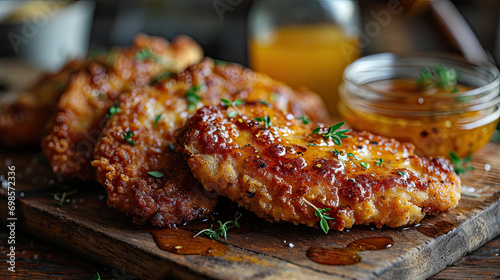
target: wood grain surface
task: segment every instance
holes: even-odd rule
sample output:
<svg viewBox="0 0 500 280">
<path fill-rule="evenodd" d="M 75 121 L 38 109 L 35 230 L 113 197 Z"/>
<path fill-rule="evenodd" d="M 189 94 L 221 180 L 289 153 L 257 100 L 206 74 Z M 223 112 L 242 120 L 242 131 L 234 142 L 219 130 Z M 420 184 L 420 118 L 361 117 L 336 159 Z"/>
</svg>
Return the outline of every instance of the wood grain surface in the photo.
<svg viewBox="0 0 500 280">
<path fill-rule="evenodd" d="M 59 179 L 50 173 L 47 163 L 39 153 L 31 152 L 14 154 L 4 150 L 0 155 L 1 171 L 5 177 L 7 166 L 16 165 L 16 230 L 22 230 L 63 247 L 100 264 L 135 275 L 143 279 L 159 279 L 167 277 L 186 279 L 258 279 L 293 279 L 422 279 L 431 276 L 492 239 L 500 233 L 500 180 L 500 144 L 490 143 L 474 156 L 473 164 L 476 170 L 462 177 L 464 185 L 475 188 L 478 197 L 463 197 L 456 209 L 441 215 L 425 218 L 419 225 L 396 229 L 384 228 L 378 229 L 367 226 L 357 226 L 348 231 L 325 234 L 320 230 L 287 224 L 270 224 L 244 212 L 251 230 L 230 233 L 227 240 L 217 240 L 228 250 L 221 256 L 178 255 L 159 249 L 150 233 L 149 227 L 139 228 L 131 224 L 127 217 L 106 205 L 104 189 L 97 184 L 75 181 L 58 183 Z M 354 265 L 333 266 L 317 264 L 306 257 L 309 247 L 343 250 L 350 243 L 366 238 L 382 238 L 393 239 L 394 245 L 385 250 L 359 252 L 360 262 Z M 166 230 L 164 234 L 174 234 L 185 237 L 179 239 L 179 243 L 188 242 L 199 229 L 207 224 L 194 224 L 176 229 Z M 52 196 L 64 189 L 72 194 L 68 196 L 68 202 L 60 206 Z M 0 207 L 0 218 L 4 224 L 8 215 L 6 207 Z M 6 205 L 5 189 L 3 187 L 0 205 Z M 492 166 L 488 173 L 484 168 L 486 162 Z"/>
</svg>

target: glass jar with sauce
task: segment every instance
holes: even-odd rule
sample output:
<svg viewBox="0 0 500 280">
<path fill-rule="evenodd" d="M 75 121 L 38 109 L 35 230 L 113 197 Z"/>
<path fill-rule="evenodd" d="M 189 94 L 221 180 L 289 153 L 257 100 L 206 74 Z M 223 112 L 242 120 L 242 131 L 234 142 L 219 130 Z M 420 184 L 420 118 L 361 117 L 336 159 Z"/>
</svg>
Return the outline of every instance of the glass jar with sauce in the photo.
<svg viewBox="0 0 500 280">
<path fill-rule="evenodd" d="M 451 151 L 455 151 L 461 158 L 473 153 L 489 142 L 500 116 L 499 71 L 495 66 L 487 62 L 471 63 L 461 58 L 449 55 L 423 55 L 405 56 L 385 53 L 363 57 L 347 67 L 344 73 L 344 82 L 339 89 L 341 100 L 338 108 L 341 115 L 354 129 L 367 131 L 406 142 L 412 142 L 416 147 L 417 154 L 428 156 L 448 156 Z M 423 88 L 421 82 L 422 70 L 432 67 L 443 67 L 455 73 L 456 83 L 451 90 L 437 87 Z"/>
<path fill-rule="evenodd" d="M 284 82 L 294 87 L 304 86 L 320 94 L 325 101 L 331 114 L 335 116 L 338 100 L 338 86 L 341 82 L 344 68 L 359 57 L 361 50 L 358 38 L 359 26 L 359 9 L 356 1 L 334 0 L 324 1 L 302 0 L 262 0 L 255 3 L 249 15 L 249 62 L 252 69 L 269 75 L 273 78 Z"/>
</svg>

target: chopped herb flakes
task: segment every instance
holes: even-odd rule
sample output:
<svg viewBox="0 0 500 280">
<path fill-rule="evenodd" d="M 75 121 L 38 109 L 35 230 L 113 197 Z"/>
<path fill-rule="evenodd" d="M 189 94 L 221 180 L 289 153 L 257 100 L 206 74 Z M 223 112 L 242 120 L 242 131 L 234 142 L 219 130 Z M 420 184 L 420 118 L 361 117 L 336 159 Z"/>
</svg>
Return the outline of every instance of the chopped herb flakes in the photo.
<svg viewBox="0 0 500 280">
<path fill-rule="evenodd" d="M 375 164 L 378 166 L 382 166 L 383 162 L 383 159 L 381 158 L 379 158 L 377 162 Z"/>
<path fill-rule="evenodd" d="M 467 172 L 468 171 L 472 171 L 475 169 L 471 164 L 472 159 L 472 155 L 470 153 L 466 158 L 462 159 L 453 151 L 450 151 L 449 156 L 455 171 L 458 174 L 463 174 Z"/>
<path fill-rule="evenodd" d="M 119 103 L 117 102 L 115 102 L 113 106 L 111 106 L 108 110 L 108 112 L 105 117 L 108 119 L 112 117 L 114 114 L 122 112 L 121 108 L 119 108 Z"/>
<path fill-rule="evenodd" d="M 92 278 L 91 280 L 101 280 L 100 274 L 97 272 L 96 273 Z"/>
<path fill-rule="evenodd" d="M 255 121 L 260 122 L 264 122 L 265 129 L 266 128 L 268 128 L 273 125 L 272 124 L 271 120 L 269 116 L 265 116 L 263 117 L 259 117 L 255 118 Z"/>
<path fill-rule="evenodd" d="M 304 115 L 297 117 L 297 119 L 302 121 L 302 123 L 306 125 L 310 123 L 310 120 L 308 116 L 307 115 Z"/>
<path fill-rule="evenodd" d="M 130 130 L 122 132 L 123 139 L 131 145 L 134 146 L 136 146 L 136 143 L 131 139 L 134 135 L 135 134 L 131 131 Z"/>
<path fill-rule="evenodd" d="M 160 74 L 153 77 L 150 84 L 152 84 L 150 85 L 156 84 L 161 81 L 170 77 L 170 72 L 166 71 L 164 71 L 164 72 Z"/>
<path fill-rule="evenodd" d="M 400 176 L 404 176 L 406 173 L 403 171 L 397 171 L 397 172 Z"/>
<path fill-rule="evenodd" d="M 269 106 L 271 105 L 269 102 L 263 99 L 259 99 L 258 102 L 264 105 Z"/>
<path fill-rule="evenodd" d="M 426 67 L 421 70 L 420 76 L 417 80 L 419 86 L 423 88 L 434 87 L 438 87 L 446 91 L 451 92 L 458 92 L 457 83 L 458 74 L 454 69 L 448 68 L 442 65 L 437 65 L 432 67 Z"/>
<path fill-rule="evenodd" d="M 368 169 L 369 168 L 369 164 L 363 161 L 359 163 L 361 164 L 360 165 L 364 168 Z"/>
<path fill-rule="evenodd" d="M 238 212 L 236 212 L 234 220 L 226 221 L 228 222 L 223 223 L 219 220 L 217 221 L 219 224 L 219 228 L 215 230 L 213 228 L 213 223 L 209 229 L 205 229 L 199 232 L 195 235 L 194 234 L 193 238 L 203 234 L 207 235 L 210 238 L 215 239 L 220 237 L 224 237 L 224 239 L 227 239 L 227 234 L 228 230 L 235 227 L 239 228 L 241 227 L 238 221 L 241 218 L 242 214 Z"/>
<path fill-rule="evenodd" d="M 158 114 L 155 119 L 154 124 L 155 128 L 157 126 L 160 119 L 162 118 L 162 114 Z"/>
<path fill-rule="evenodd" d="M 153 177 L 158 178 L 164 177 L 164 174 L 158 171 L 152 171 L 148 172 L 149 175 Z"/>
<path fill-rule="evenodd" d="M 200 90 L 202 86 L 200 85 L 195 85 L 188 90 L 186 94 L 186 99 L 188 102 L 188 110 L 192 110 L 196 108 L 197 104 L 201 101 L 201 97 L 195 93 Z"/>
<path fill-rule="evenodd" d="M 145 48 L 141 50 L 136 54 L 136 60 L 141 61 L 143 61 L 149 59 L 153 59 L 155 58 L 155 54 L 153 52 L 150 48 Z"/>
</svg>

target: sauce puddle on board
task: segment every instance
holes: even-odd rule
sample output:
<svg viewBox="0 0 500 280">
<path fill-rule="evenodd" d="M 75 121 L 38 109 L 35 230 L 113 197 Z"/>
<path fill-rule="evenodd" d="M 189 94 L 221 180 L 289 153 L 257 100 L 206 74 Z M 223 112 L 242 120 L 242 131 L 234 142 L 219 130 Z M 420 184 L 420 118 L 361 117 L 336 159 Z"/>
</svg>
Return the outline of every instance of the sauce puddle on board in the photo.
<svg viewBox="0 0 500 280">
<path fill-rule="evenodd" d="M 361 256 L 359 256 L 358 252 L 365 251 L 371 251 L 389 249 L 394 243 L 393 239 L 386 237 L 375 237 L 373 238 L 366 238 L 357 240 L 347 245 L 346 248 L 327 248 L 311 247 L 307 252 L 307 257 L 316 263 L 328 265 L 351 265 L 359 263 L 361 260 Z"/>
<path fill-rule="evenodd" d="M 228 205 L 227 202 L 222 202 L 216 208 L 209 219 L 202 221 L 196 221 L 177 228 L 149 228 L 147 229 L 152 235 L 158 247 L 161 249 L 175 254 L 188 255 L 221 256 L 226 254 L 227 250 L 227 245 L 223 243 L 225 240 L 222 236 L 216 239 L 212 239 L 203 234 L 194 238 L 193 236 L 198 232 L 202 230 L 212 228 L 215 230 L 220 227 L 218 221 L 224 222 L 234 220 L 237 212 L 241 212 L 241 218 L 237 220 L 241 226 L 240 228 L 234 227 L 230 228 L 227 232 L 228 237 L 234 234 L 245 234 L 253 231 L 261 227 L 261 220 L 252 213 L 242 209 L 238 209 L 232 204 Z"/>
<path fill-rule="evenodd" d="M 223 256 L 227 251 L 227 245 L 213 239 L 202 237 L 193 238 L 193 232 L 180 229 L 170 228 L 164 228 L 160 229 L 149 229 L 148 231 L 152 234 L 155 241 L 159 248 L 166 251 L 177 254 L 186 255 Z"/>
</svg>

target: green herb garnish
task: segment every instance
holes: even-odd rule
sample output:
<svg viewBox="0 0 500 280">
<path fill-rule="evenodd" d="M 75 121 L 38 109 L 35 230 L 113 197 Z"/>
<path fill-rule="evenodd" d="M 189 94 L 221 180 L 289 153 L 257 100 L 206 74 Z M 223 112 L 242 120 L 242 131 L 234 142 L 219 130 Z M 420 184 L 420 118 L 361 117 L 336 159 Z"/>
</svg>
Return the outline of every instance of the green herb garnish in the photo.
<svg viewBox="0 0 500 280">
<path fill-rule="evenodd" d="M 271 104 L 267 101 L 263 99 L 259 99 L 258 102 L 266 106 L 270 106 Z"/>
<path fill-rule="evenodd" d="M 170 73 L 169 71 L 165 71 L 161 74 L 157 75 L 153 77 L 150 84 L 152 85 L 157 83 L 161 81 L 170 77 Z"/>
<path fill-rule="evenodd" d="M 131 131 L 130 130 L 122 132 L 123 139 L 131 145 L 134 146 L 136 146 L 136 143 L 131 139 L 134 135 L 135 134 Z"/>
<path fill-rule="evenodd" d="M 164 174 L 158 171 L 148 171 L 150 172 L 146 172 L 151 176 L 152 176 L 156 178 L 159 178 L 164 177 Z"/>
<path fill-rule="evenodd" d="M 111 106 L 108 110 L 108 112 L 105 117 L 108 119 L 112 117 L 114 114 L 122 112 L 121 108 L 119 108 L 119 102 L 115 102 L 113 106 Z"/>
<path fill-rule="evenodd" d="M 158 114 L 155 119 L 154 122 L 154 126 L 156 127 L 157 126 L 159 121 L 162 117 L 162 114 Z"/>
<path fill-rule="evenodd" d="M 345 124 L 345 121 L 338 123 L 328 128 L 327 132 L 323 134 L 322 134 L 325 139 L 332 139 L 336 145 L 341 145 L 342 143 L 342 139 L 350 137 L 348 135 L 344 135 L 344 133 L 351 131 L 351 129 L 345 130 L 339 130 L 337 131 L 341 126 Z M 317 128 L 313 130 L 313 134 L 318 134 L 322 128 L 318 127 Z"/>
<path fill-rule="evenodd" d="M 368 169 L 369 168 L 369 164 L 363 161 L 361 162 L 360 163 L 360 164 L 363 168 Z"/>
<path fill-rule="evenodd" d="M 332 153 L 336 156 L 340 155 L 341 153 L 339 150 L 335 149 L 334 150 Z"/>
<path fill-rule="evenodd" d="M 458 174 L 463 174 L 467 172 L 468 171 L 472 171 L 475 169 L 471 164 L 472 159 L 472 155 L 470 153 L 466 158 L 462 159 L 453 151 L 450 151 L 449 156 L 455 171 Z"/>
<path fill-rule="evenodd" d="M 319 208 L 315 206 L 304 198 L 301 199 L 315 210 L 315 216 L 319 218 L 320 218 L 320 226 L 323 231 L 327 234 L 329 230 L 329 228 L 328 224 L 326 220 L 335 220 L 335 218 L 329 216 L 329 214 L 328 212 L 332 209 L 330 208 Z"/>
<path fill-rule="evenodd" d="M 304 115 L 297 117 L 298 120 L 302 120 L 302 123 L 306 125 L 310 123 L 310 120 L 308 116 L 304 114 Z"/>
<path fill-rule="evenodd" d="M 352 153 L 347 153 L 347 156 L 349 156 L 353 157 L 355 155 Z"/>
<path fill-rule="evenodd" d="M 454 69 L 448 68 L 442 65 L 437 65 L 432 67 L 426 67 L 421 70 L 420 76 L 417 80 L 419 86 L 423 88 L 434 87 L 438 87 L 446 91 L 451 92 L 458 92 L 457 83 L 458 74 Z"/>
<path fill-rule="evenodd" d="M 169 148 L 173 151 L 175 150 L 175 147 L 173 143 L 168 143 Z"/>
<path fill-rule="evenodd" d="M 273 125 L 272 124 L 271 120 L 269 116 L 266 116 L 262 117 L 258 117 L 254 119 L 255 121 L 260 122 L 264 122 L 265 128 L 268 128 Z"/>
<path fill-rule="evenodd" d="M 229 118 L 233 118 L 239 114 L 235 111 L 231 111 L 233 112 L 229 112 L 228 115 Z"/>
<path fill-rule="evenodd" d="M 96 273 L 92 278 L 91 280 L 101 280 L 100 275 L 97 271 Z"/>
<path fill-rule="evenodd" d="M 234 220 L 226 221 L 228 222 L 223 223 L 219 220 L 217 221 L 219 224 L 219 228 L 215 230 L 213 228 L 213 223 L 209 229 L 205 229 L 199 232 L 195 235 L 192 237 L 194 238 L 202 234 L 206 235 L 210 238 L 215 239 L 220 237 L 224 237 L 224 239 L 227 239 L 227 234 L 228 230 L 235 227 L 240 228 L 242 228 L 241 227 L 238 221 L 241 218 L 242 214 L 238 212 L 236 212 Z"/>
<path fill-rule="evenodd" d="M 378 166 L 382 166 L 383 160 L 382 158 L 379 158 L 377 162 L 375 164 Z"/>
<path fill-rule="evenodd" d="M 59 206 L 63 206 L 63 205 L 66 201 L 66 199 L 67 197 L 72 195 L 76 193 L 78 191 L 76 190 L 77 189 L 66 192 L 58 193 L 53 194 L 53 197 L 56 202 Z"/>
<path fill-rule="evenodd" d="M 314 143 L 308 143 L 309 146 L 316 146 L 316 144 Z"/>
<path fill-rule="evenodd" d="M 403 171 L 397 171 L 397 172 L 400 176 L 404 176 L 405 174 L 405 172 Z"/>
<path fill-rule="evenodd" d="M 141 50 L 136 54 L 136 60 L 141 61 L 143 61 L 149 59 L 153 59 L 155 58 L 155 54 L 153 52 L 150 48 L 145 48 Z"/>
<path fill-rule="evenodd" d="M 195 93 L 200 90 L 202 86 L 200 85 L 195 85 L 188 90 L 186 94 L 186 98 L 188 102 L 188 110 L 192 110 L 192 109 L 196 108 L 197 104 L 201 101 L 201 97 Z"/>
</svg>

